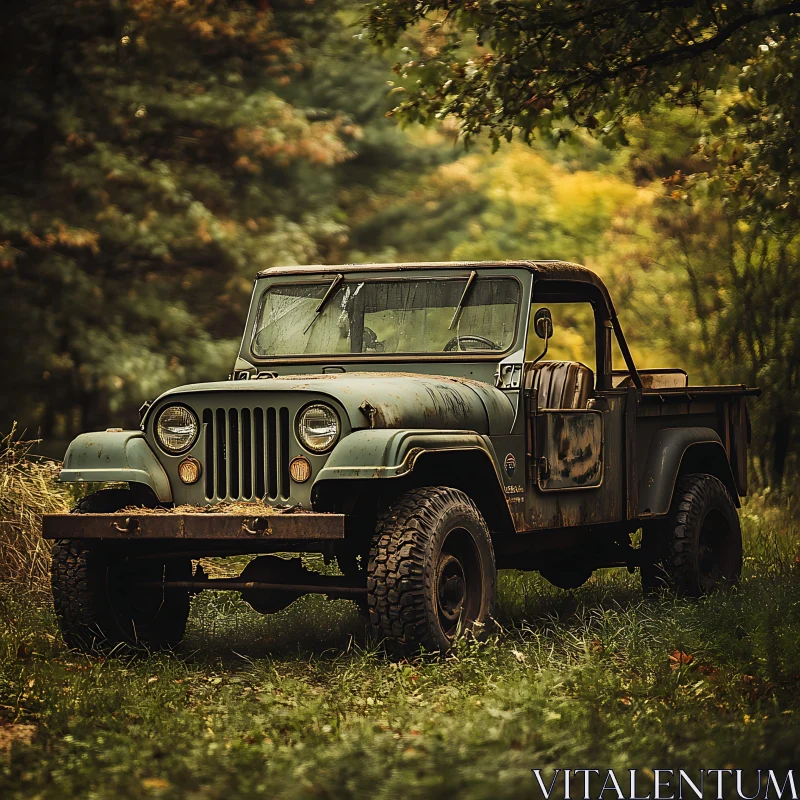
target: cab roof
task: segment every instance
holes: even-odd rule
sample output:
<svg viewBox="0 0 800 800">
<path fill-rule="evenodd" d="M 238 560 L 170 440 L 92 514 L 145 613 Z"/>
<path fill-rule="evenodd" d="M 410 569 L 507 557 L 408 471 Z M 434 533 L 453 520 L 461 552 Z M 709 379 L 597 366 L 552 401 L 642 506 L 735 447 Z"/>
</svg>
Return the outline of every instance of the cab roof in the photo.
<svg viewBox="0 0 800 800">
<path fill-rule="evenodd" d="M 260 271 L 258 277 L 284 275 L 333 274 L 360 271 L 400 271 L 426 269 L 466 269 L 520 268 L 529 270 L 541 279 L 589 283 L 598 287 L 606 297 L 608 293 L 603 282 L 598 275 L 586 267 L 569 262 L 556 260 L 508 260 L 504 261 L 467 261 L 433 262 L 372 263 L 336 265 L 277 266 Z"/>
<path fill-rule="evenodd" d="M 597 289 L 603 301 L 628 369 L 637 388 L 642 390 L 642 384 L 620 326 L 608 289 L 600 277 L 591 270 L 581 265 L 561 260 L 499 260 L 491 261 L 413 262 L 391 263 L 367 263 L 361 264 L 276 266 L 258 272 L 257 277 L 298 276 L 380 271 L 391 272 L 431 269 L 437 270 L 458 269 L 499 269 L 518 268 L 530 271 L 538 280 L 589 285 Z"/>
</svg>

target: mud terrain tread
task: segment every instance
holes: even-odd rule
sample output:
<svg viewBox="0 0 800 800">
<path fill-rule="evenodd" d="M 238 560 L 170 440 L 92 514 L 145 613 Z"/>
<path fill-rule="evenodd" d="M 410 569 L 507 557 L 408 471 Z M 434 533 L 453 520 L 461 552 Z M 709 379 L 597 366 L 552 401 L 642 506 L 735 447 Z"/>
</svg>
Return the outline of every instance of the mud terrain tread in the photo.
<svg viewBox="0 0 800 800">
<path fill-rule="evenodd" d="M 105 640 L 103 630 L 107 630 L 109 615 L 104 608 L 102 587 L 98 583 L 98 566 L 94 562 L 99 556 L 97 544 L 78 540 L 56 540 L 52 548 L 51 583 L 55 610 L 65 642 L 68 646 L 95 649 Z M 134 503 L 134 493 L 129 489 L 104 489 L 80 498 L 72 509 L 70 513 L 112 513 Z"/>
<path fill-rule="evenodd" d="M 93 541 L 64 539 L 55 541 L 52 548 L 51 583 L 55 612 L 64 641 L 68 646 L 84 650 L 105 652 L 122 643 L 136 648 L 159 649 L 171 647 L 182 638 L 188 614 L 188 593 L 185 600 L 171 598 L 163 604 L 163 609 L 155 623 L 137 631 L 135 638 L 119 621 L 106 585 L 109 553 L 100 542 Z M 112 513 L 128 506 L 139 505 L 140 496 L 130 489 L 106 489 L 81 498 L 72 509 L 72 513 Z M 189 574 L 177 576 L 187 580 L 191 575 L 191 562 L 187 561 L 182 567 L 171 566 Z M 116 553 L 115 559 L 122 557 L 122 553 Z"/>
<path fill-rule="evenodd" d="M 410 491 L 395 500 L 387 510 L 379 516 L 370 552 L 367 584 L 370 620 L 376 633 L 387 641 L 391 649 L 399 653 L 407 653 L 422 646 L 429 651 L 437 651 L 440 645 L 433 637 L 429 626 L 427 605 L 433 594 L 434 569 L 425 569 L 426 544 L 440 514 L 450 505 L 459 504 L 474 514 L 476 521 L 485 528 L 485 523 L 473 501 L 461 491 L 445 487 L 425 487 Z"/>
<path fill-rule="evenodd" d="M 731 512 L 731 521 L 738 531 L 738 518 L 726 486 L 717 478 L 709 474 L 695 473 L 681 476 L 676 481 L 671 508 L 666 519 L 655 527 L 651 533 L 658 541 L 651 544 L 651 550 L 660 566 L 653 566 L 642 570 L 644 589 L 651 591 L 666 587 L 683 596 L 696 596 L 701 594 L 694 565 L 695 532 L 702 523 L 701 514 L 711 506 Z"/>
<path fill-rule="evenodd" d="M 83 542 L 68 540 L 56 540 L 52 550 L 51 578 L 55 611 L 65 643 L 70 647 L 94 649 L 104 641 L 103 631 L 109 618 L 99 601 L 102 596 L 102 587 L 98 586 L 97 573 L 92 564 L 93 550 Z"/>
</svg>

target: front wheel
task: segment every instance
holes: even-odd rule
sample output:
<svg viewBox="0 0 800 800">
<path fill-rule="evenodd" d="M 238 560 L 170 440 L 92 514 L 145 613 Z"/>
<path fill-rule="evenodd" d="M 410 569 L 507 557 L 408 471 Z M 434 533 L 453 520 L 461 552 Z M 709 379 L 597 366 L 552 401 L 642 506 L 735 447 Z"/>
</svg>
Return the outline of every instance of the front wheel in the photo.
<svg viewBox="0 0 800 800">
<path fill-rule="evenodd" d="M 188 590 L 160 586 L 166 581 L 187 581 L 191 579 L 191 560 L 187 558 L 162 558 L 154 554 L 122 547 L 110 547 L 101 541 L 73 540 L 57 540 L 52 549 L 51 582 L 55 611 L 66 645 L 88 651 L 108 651 L 121 644 L 148 650 L 172 648 L 182 639 L 188 617 L 190 600 Z M 83 498 L 73 513 L 112 513 L 133 504 L 134 495 L 127 490 L 105 490 Z"/>
<path fill-rule="evenodd" d="M 648 594 L 665 588 L 684 596 L 699 597 L 725 585 L 735 584 L 739 580 L 742 563 L 742 539 L 737 510 L 725 485 L 716 477 L 706 474 L 688 474 L 680 477 L 676 483 L 671 507 L 667 517 L 646 527 L 643 532 L 643 562 L 641 570 L 643 588 Z"/>
<path fill-rule="evenodd" d="M 492 543 L 488 529 L 477 507 L 464 492 L 445 487 L 426 487 L 413 490 L 396 499 L 380 517 L 369 557 L 367 580 L 370 617 L 373 627 L 385 640 L 390 650 L 399 655 L 410 655 L 422 648 L 429 651 L 447 652 L 459 637 L 485 638 L 492 628 L 496 589 L 496 570 Z"/>
</svg>

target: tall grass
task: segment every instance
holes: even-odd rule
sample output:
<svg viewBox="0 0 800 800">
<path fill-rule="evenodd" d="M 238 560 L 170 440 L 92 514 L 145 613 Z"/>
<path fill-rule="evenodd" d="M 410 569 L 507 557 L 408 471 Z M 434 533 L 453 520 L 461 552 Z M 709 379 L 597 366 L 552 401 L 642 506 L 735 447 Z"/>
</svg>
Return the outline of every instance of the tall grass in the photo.
<svg viewBox="0 0 800 800">
<path fill-rule="evenodd" d="M 793 565 L 800 546 L 797 506 L 790 494 L 761 493 L 749 498 L 741 511 L 746 559 L 741 586 L 697 601 L 642 598 L 638 577 L 623 570 L 601 571 L 575 593 L 558 590 L 533 573 L 504 572 L 500 574 L 498 610 L 503 630 L 487 644 L 464 644 L 446 659 L 419 658 L 395 663 L 385 657 L 350 603 L 309 595 L 275 615 L 259 616 L 234 593 L 206 592 L 194 598 L 186 640 L 177 653 L 137 659 L 121 653 L 106 659 L 68 651 L 59 638 L 50 607 L 0 582 L 0 796 L 5 800 L 92 798 L 185 798 L 224 800 L 235 797 L 308 798 L 537 798 L 530 768 L 683 768 L 789 768 L 800 764 L 800 570 Z M 19 449 L 1 461 L 9 487 L 29 481 L 5 513 L 18 523 L 16 567 L 3 573 L 29 587 L 42 580 L 45 552 L 36 538 L 36 515 L 47 508 L 63 508 L 68 501 L 40 462 L 22 463 Z M 25 541 L 38 556 L 19 552 Z"/>
<path fill-rule="evenodd" d="M 41 516 L 46 513 L 54 513 L 68 510 L 70 503 L 70 493 L 64 486 L 57 483 L 56 479 L 60 465 L 52 461 L 33 457 L 30 451 L 35 442 L 19 440 L 13 430 L 0 441 L 0 582 L 13 585 L 15 589 L 42 595 L 48 591 L 50 548 L 40 535 Z"/>
</svg>

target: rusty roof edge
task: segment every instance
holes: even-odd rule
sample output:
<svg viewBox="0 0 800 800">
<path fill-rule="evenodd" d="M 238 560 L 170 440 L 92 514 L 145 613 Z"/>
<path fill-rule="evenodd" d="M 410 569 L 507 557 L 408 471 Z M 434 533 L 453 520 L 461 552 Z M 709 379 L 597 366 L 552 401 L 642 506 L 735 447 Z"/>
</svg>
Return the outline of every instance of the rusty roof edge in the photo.
<svg viewBox="0 0 800 800">
<path fill-rule="evenodd" d="M 521 268 L 552 279 L 569 279 L 605 285 L 599 275 L 585 266 L 562 260 L 494 260 L 492 261 L 441 261 L 437 262 L 359 263 L 328 265 L 319 264 L 307 265 L 287 265 L 271 267 L 257 272 L 258 278 L 280 275 L 305 275 L 311 273 L 326 273 L 365 271 L 375 270 L 380 271 L 400 271 L 416 269 L 445 269 L 484 268 Z"/>
</svg>

